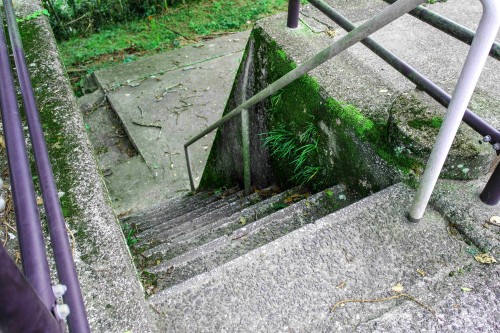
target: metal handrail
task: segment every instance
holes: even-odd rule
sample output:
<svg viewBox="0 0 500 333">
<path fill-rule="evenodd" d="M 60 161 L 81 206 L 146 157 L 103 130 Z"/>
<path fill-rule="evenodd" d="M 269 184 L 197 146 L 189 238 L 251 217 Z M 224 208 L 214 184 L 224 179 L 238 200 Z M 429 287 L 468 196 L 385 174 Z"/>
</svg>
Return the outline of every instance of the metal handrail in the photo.
<svg viewBox="0 0 500 333">
<path fill-rule="evenodd" d="M 90 329 L 82 297 L 65 223 L 62 212 L 40 120 L 19 31 L 11 0 L 4 0 L 4 6 L 12 49 L 29 130 L 38 177 L 40 184 L 59 281 L 63 284 L 57 291 L 53 291 L 41 227 L 33 184 L 15 90 L 3 28 L 0 34 L 0 98 L 11 181 L 12 190 L 22 263 L 26 277 L 45 306 L 53 320 L 46 318 L 46 314 L 31 307 L 31 311 L 20 314 L 26 316 L 45 316 L 38 319 L 48 325 L 43 331 L 57 332 L 53 329 L 49 329 L 52 321 L 62 322 L 71 310 L 71 314 L 68 318 L 68 328 L 71 333 L 89 333 Z M 20 290 L 16 303 L 36 301 L 30 293 L 25 290 Z M 56 304 L 56 298 L 63 295 L 65 304 Z M 58 331 L 62 332 L 64 328 L 60 325 Z M 33 323 L 33 329 L 39 326 Z M 0 325 L 6 324 L 2 319 Z"/>
<path fill-rule="evenodd" d="M 230 112 L 185 143 L 184 147 L 191 189 L 193 191 L 195 190 L 188 147 L 223 124 L 241 114 L 242 110 L 248 110 L 253 106 L 304 75 L 328 60 L 339 54 L 343 51 L 372 34 L 416 7 L 426 1 L 424 0 L 398 0 L 397 2 L 387 7 L 372 18 L 353 30 L 336 42 L 333 43 L 270 85 L 265 88 L 255 95 L 241 104 Z M 289 0 L 291 2 L 296 0 Z"/>
<path fill-rule="evenodd" d="M 433 11 L 422 6 L 419 6 L 408 13 L 418 19 L 426 23 L 467 44 L 471 45 L 475 36 L 475 32 L 461 25 L 438 14 Z M 494 42 L 488 55 L 496 60 L 500 60 L 500 43 Z M 397 0 L 382 0 L 390 4 L 394 3 Z"/>
<path fill-rule="evenodd" d="M 416 85 L 444 107 L 448 107 L 452 97 L 443 89 L 391 52 L 376 42 L 372 38 L 368 37 L 360 41 L 364 45 L 397 71 Z M 497 143 L 500 143 L 500 131 L 488 123 L 483 119 L 470 110 L 466 109 L 463 121 L 482 136 L 490 139 L 486 141 L 493 146 Z M 308 0 L 309 3 L 315 7 L 345 30 L 349 32 L 355 28 L 355 25 L 330 6 L 321 0 Z M 393 2 L 392 0 L 386 0 Z"/>
<path fill-rule="evenodd" d="M 0 300 L 0 331 L 5 332 L 63 332 L 62 323 L 57 321 L 52 315 L 26 278 L 19 270 L 0 242 Z"/>
<path fill-rule="evenodd" d="M 55 303 L 55 297 L 52 292 L 49 267 L 45 251 L 45 243 L 43 238 L 36 198 L 25 142 L 22 124 L 19 113 L 13 76 L 11 70 L 5 35 L 3 29 L 0 29 L 0 100 L 3 126 L 11 183 L 12 192 L 23 270 L 27 278 L 49 311 L 51 310 Z"/>
<path fill-rule="evenodd" d="M 71 313 L 68 319 L 68 325 L 70 332 L 78 332 L 85 333 L 90 331 L 84 304 L 69 241 L 65 222 L 62 211 L 45 140 L 30 78 L 20 35 L 13 7 L 12 0 L 4 0 L 4 4 L 10 38 L 20 85 L 33 151 L 36 166 L 42 194 L 44 207 L 46 212 L 49 230 L 59 282 L 68 288 L 64 296 L 64 302 L 71 308 Z"/>
</svg>

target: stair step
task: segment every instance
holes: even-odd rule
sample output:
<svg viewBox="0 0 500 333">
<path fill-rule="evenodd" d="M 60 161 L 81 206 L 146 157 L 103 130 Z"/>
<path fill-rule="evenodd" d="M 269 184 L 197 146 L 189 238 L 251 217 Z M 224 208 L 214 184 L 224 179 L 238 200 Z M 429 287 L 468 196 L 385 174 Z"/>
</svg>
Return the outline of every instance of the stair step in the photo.
<svg viewBox="0 0 500 333">
<path fill-rule="evenodd" d="M 122 220 L 122 223 L 133 224 L 143 231 L 151 228 L 166 221 L 176 218 L 198 208 L 220 200 L 240 190 L 236 186 L 221 193 L 207 192 L 202 192 L 189 196 L 184 196 L 173 199 L 142 212 L 127 217 Z"/>
<path fill-rule="evenodd" d="M 172 228 L 161 229 L 162 225 L 155 229 L 155 235 L 150 238 L 154 242 L 168 242 L 177 237 L 193 231 L 206 225 L 225 218 L 247 207 L 262 201 L 266 197 L 262 198 L 260 193 L 254 193 L 248 196 L 244 197 L 230 203 L 193 219 L 187 219 L 184 223 Z M 268 188 L 267 191 L 272 192 L 272 188 Z"/>
<path fill-rule="evenodd" d="M 318 218 L 330 213 L 349 204 L 349 201 L 343 193 L 344 187 L 339 185 L 327 190 L 313 195 L 293 205 L 276 212 L 235 231 L 229 236 L 225 235 L 211 242 L 210 246 L 204 247 L 202 251 L 194 249 L 183 254 L 184 260 L 177 258 L 164 262 L 146 271 L 157 275 L 159 288 L 167 288 L 214 268 L 281 237 L 288 233 L 314 221 Z"/>
<path fill-rule="evenodd" d="M 404 287 L 404 292 L 414 296 L 422 302 L 435 309 L 451 308 L 453 302 L 439 306 L 440 299 L 451 289 L 456 290 L 458 299 L 465 297 L 459 286 L 470 284 L 454 284 L 448 273 L 466 265 L 479 266 L 463 251 L 464 243 L 449 235 L 447 221 L 434 210 L 428 209 L 425 223 L 409 224 L 405 216 L 414 192 L 403 184 L 398 184 L 340 210 L 225 264 L 152 296 L 149 301 L 159 313 L 169 314 L 159 322 L 161 331 L 174 333 L 197 332 L 237 332 L 243 327 L 249 332 L 350 332 L 360 325 L 402 306 L 406 306 L 405 319 L 410 314 L 430 323 L 435 323 L 435 316 L 410 300 L 397 300 L 370 304 L 350 303 L 331 312 L 332 305 L 341 300 L 383 298 L 394 294 L 390 289 L 399 283 Z M 396 325 L 390 332 L 400 331 Z M 426 272 L 423 277 L 418 271 Z"/>
<path fill-rule="evenodd" d="M 195 229 L 190 232 L 179 235 L 167 242 L 163 243 L 145 251 L 142 255 L 148 258 L 152 256 L 158 257 L 161 256 L 163 260 L 167 260 L 204 244 L 224 235 L 230 234 L 235 230 L 242 227 L 245 224 L 249 224 L 272 213 L 281 208 L 287 198 L 295 199 L 300 197 L 304 189 L 295 188 L 290 190 L 282 192 L 235 213 L 228 217 L 217 220 Z"/>
<path fill-rule="evenodd" d="M 238 192 L 231 194 L 226 197 L 208 203 L 203 205 L 198 204 L 193 206 L 190 205 L 189 208 L 183 209 L 184 214 L 175 217 L 170 219 L 166 219 L 161 216 L 155 217 L 155 225 L 139 233 L 137 237 L 141 241 L 140 243 L 144 245 L 146 239 L 152 240 L 156 236 L 158 232 L 163 232 L 169 229 L 174 228 L 186 222 L 199 217 L 212 211 L 216 210 L 233 202 L 241 200 L 244 196 L 243 190 Z"/>
</svg>

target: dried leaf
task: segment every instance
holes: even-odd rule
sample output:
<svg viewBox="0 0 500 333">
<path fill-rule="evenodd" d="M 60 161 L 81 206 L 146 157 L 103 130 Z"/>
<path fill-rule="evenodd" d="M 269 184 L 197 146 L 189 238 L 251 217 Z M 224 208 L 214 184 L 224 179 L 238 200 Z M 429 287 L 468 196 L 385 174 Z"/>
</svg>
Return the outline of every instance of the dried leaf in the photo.
<svg viewBox="0 0 500 333">
<path fill-rule="evenodd" d="M 496 226 L 500 226 L 500 216 L 493 216 L 489 219 L 489 223 Z"/>
<path fill-rule="evenodd" d="M 334 30 L 328 30 L 324 32 L 330 37 L 335 37 L 336 35 L 336 31 Z"/>
<path fill-rule="evenodd" d="M 288 204 L 289 203 L 293 202 L 293 198 L 289 197 L 285 199 L 284 198 L 284 203 Z"/>
<path fill-rule="evenodd" d="M 241 216 L 240 219 L 240 224 L 245 225 L 247 223 L 247 219 L 245 217 Z"/>
<path fill-rule="evenodd" d="M 476 261 L 477 261 L 484 264 L 490 264 L 497 263 L 496 259 L 491 255 L 488 253 L 481 253 L 483 254 L 479 254 L 474 257 Z"/>
<path fill-rule="evenodd" d="M 36 200 L 37 204 L 38 205 L 42 205 L 43 204 L 43 200 L 39 195 Z"/>
<path fill-rule="evenodd" d="M 336 286 L 336 289 L 342 289 L 346 286 L 346 282 L 342 282 Z"/>
<path fill-rule="evenodd" d="M 3 149 L 5 148 L 5 141 L 3 136 L 1 134 L 0 137 L 0 148 Z"/>
<path fill-rule="evenodd" d="M 418 269 L 416 270 L 418 274 L 419 274 L 423 277 L 427 276 L 426 275 L 425 271 L 421 269 Z"/>
<path fill-rule="evenodd" d="M 404 287 L 399 283 L 397 284 L 391 288 L 392 290 L 393 291 L 399 293 L 401 293 L 404 289 Z"/>
</svg>

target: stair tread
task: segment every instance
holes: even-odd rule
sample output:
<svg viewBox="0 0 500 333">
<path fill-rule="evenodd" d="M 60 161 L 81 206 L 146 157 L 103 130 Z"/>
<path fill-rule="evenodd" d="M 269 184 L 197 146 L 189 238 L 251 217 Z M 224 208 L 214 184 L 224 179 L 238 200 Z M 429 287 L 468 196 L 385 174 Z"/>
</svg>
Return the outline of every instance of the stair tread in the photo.
<svg viewBox="0 0 500 333">
<path fill-rule="evenodd" d="M 165 259 L 170 259 L 175 256 L 190 250 L 198 246 L 229 233 L 243 226 L 242 217 L 245 224 L 253 222 L 276 211 L 275 204 L 282 202 L 288 197 L 291 197 L 305 191 L 298 187 L 277 194 L 235 213 L 230 216 L 217 220 L 203 226 L 199 227 L 192 231 L 175 237 L 169 241 L 160 244 L 144 252 L 143 255 L 147 257 L 154 255 L 162 255 Z"/>
<path fill-rule="evenodd" d="M 136 225 L 141 230 L 146 230 L 154 227 L 166 221 L 174 219 L 195 209 L 198 207 L 208 205 L 214 202 L 218 201 L 231 194 L 238 191 L 238 187 L 234 187 L 227 190 L 222 193 L 204 192 L 200 192 L 190 196 L 182 196 L 168 201 L 145 211 L 130 216 L 122 220 L 122 222 Z"/>
<path fill-rule="evenodd" d="M 244 195 L 243 191 L 239 191 L 223 198 L 204 205 L 197 205 L 183 214 L 168 220 L 158 217 L 158 221 L 156 225 L 140 232 L 136 237 L 141 241 L 140 243 L 144 245 L 149 242 L 144 241 L 147 239 L 153 239 L 157 234 L 176 227 L 186 222 L 199 217 L 212 211 L 218 209 L 241 199 Z"/>
<path fill-rule="evenodd" d="M 230 236 L 222 236 L 225 240 L 212 241 L 219 246 L 211 246 L 209 251 L 200 251 L 193 249 L 181 255 L 187 260 L 172 259 L 146 270 L 161 276 L 159 286 L 164 287 L 169 287 L 220 265 L 265 244 L 275 240 L 284 235 L 333 211 L 348 204 L 347 200 L 337 199 L 335 195 L 329 195 L 324 192 L 319 192 L 290 206 L 265 217 L 242 228 L 235 230 Z M 344 186 L 336 186 L 330 189 L 331 193 L 340 194 Z M 229 238 L 229 242 L 224 238 Z"/>
<path fill-rule="evenodd" d="M 443 290 L 457 289 L 460 294 L 459 288 L 447 281 L 449 272 L 470 262 L 470 257 L 461 250 L 463 243 L 449 236 L 446 221 L 435 210 L 429 209 L 426 223 L 408 224 L 405 214 L 414 192 L 400 184 L 386 189 L 323 218 L 225 264 L 152 296 L 149 300 L 161 313 L 168 313 L 168 319 L 161 322 L 161 329 L 168 332 L 233 331 L 243 327 L 250 332 L 279 332 L 291 326 L 295 332 L 319 332 L 348 331 L 401 305 L 409 305 L 422 311 L 421 318 L 433 318 L 431 314 L 409 301 L 380 302 L 368 305 L 352 303 L 338 309 L 333 315 L 329 310 L 338 300 L 377 298 L 386 297 L 394 285 L 401 283 L 409 294 L 418 296 L 419 300 L 432 306 L 440 301 Z M 416 273 L 416 269 L 425 269 L 425 278 Z M 408 251 L 408 246 L 412 246 L 412 251 Z"/>
</svg>

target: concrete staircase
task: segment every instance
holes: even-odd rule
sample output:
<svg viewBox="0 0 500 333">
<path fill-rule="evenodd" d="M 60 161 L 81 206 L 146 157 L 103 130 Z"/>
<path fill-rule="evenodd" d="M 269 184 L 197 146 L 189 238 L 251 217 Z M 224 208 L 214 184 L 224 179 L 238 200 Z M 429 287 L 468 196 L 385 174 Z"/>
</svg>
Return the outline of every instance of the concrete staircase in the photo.
<svg viewBox="0 0 500 333">
<path fill-rule="evenodd" d="M 275 189 L 266 189 L 271 195 L 254 194 L 244 199 L 238 191 L 227 196 L 204 193 L 178 200 L 156 210 L 168 210 L 167 219 L 160 219 L 153 213 L 129 218 L 127 222 L 147 228 L 139 236 L 144 245 L 148 234 L 162 245 L 149 244 L 143 255 L 149 257 L 160 254 L 159 264 L 146 270 L 155 274 L 157 293 L 149 298 L 151 306 L 159 316 L 158 324 L 161 332 L 448 332 L 493 332 L 497 326 L 499 300 L 493 291 L 500 286 L 497 279 L 483 278 L 499 274 L 497 266 L 489 267 L 475 263 L 465 249 L 475 251 L 473 246 L 468 247 L 459 234 L 451 231 L 448 220 L 432 208 L 427 211 L 425 223 L 409 224 L 404 216 L 414 191 L 402 184 L 397 184 L 339 210 L 350 201 L 342 200 L 342 187 L 337 187 L 312 195 L 274 213 L 273 208 L 285 198 L 301 198 L 306 194 L 293 190 L 274 195 Z M 230 209 L 233 205 L 245 205 L 245 200 L 259 202 L 222 219 L 216 212 Z M 189 222 L 204 221 L 204 226 L 193 228 Z M 333 311 L 332 306 L 342 300 L 350 300 Z M 217 205 L 218 209 L 193 208 Z M 475 290 L 468 294 L 462 290 Z"/>
<path fill-rule="evenodd" d="M 309 193 L 305 188 L 299 187 L 284 191 L 275 186 L 264 189 L 247 196 L 236 187 L 222 192 L 203 192 L 190 196 L 175 199 L 142 213 L 128 217 L 123 222 L 139 232 L 136 236 L 137 242 L 134 248 L 136 263 L 153 281 L 155 287 L 151 291 L 156 293 L 213 269 L 277 239 L 299 228 L 352 203 L 354 199 L 347 194 L 344 186 L 338 185 L 314 194 Z"/>
<path fill-rule="evenodd" d="M 187 188 L 181 143 L 221 116 L 222 106 L 217 104 L 204 112 L 212 93 L 225 102 L 249 33 L 242 33 L 180 50 L 172 57 L 161 55 L 122 67 L 97 73 L 96 78 L 130 140 L 126 147 L 135 146 L 139 155 L 125 157 L 104 166 L 112 172 L 105 172 L 116 215 L 134 213 L 120 220 L 128 230 L 135 230 L 135 235 L 128 234 L 128 240 L 151 307 L 156 311 L 159 332 L 497 332 L 500 281 L 498 265 L 481 265 L 473 257 L 483 251 L 499 256 L 500 242 L 498 230 L 485 227 L 485 221 L 500 213 L 497 207 L 486 207 L 476 198 L 486 179 L 477 168 L 472 181 L 440 181 L 422 224 L 409 224 L 405 216 L 415 191 L 402 183 L 393 185 L 394 179 L 377 159 L 370 170 L 391 181 L 375 188 L 386 188 L 363 199 L 353 196 L 347 186 L 337 185 L 316 193 L 300 187 L 284 191 L 274 186 L 257 191 L 246 197 L 239 188 L 215 190 L 176 197 Z M 395 105 L 386 101 L 415 88 L 365 54 L 359 45 L 332 61 L 330 69 L 339 71 L 317 79 L 326 92 L 341 100 L 355 102 L 381 117 Z M 261 21 L 259 25 L 268 38 L 282 43 L 289 58 L 299 63 L 329 40 L 322 36 L 332 28 L 316 29 L 307 7 L 303 18 L 310 26 L 293 32 L 283 29 L 284 16 Z M 358 11 L 350 2 L 330 0 L 361 22 L 386 4 L 372 0 L 361 1 L 366 13 Z M 225 88 L 215 83 L 199 90 L 196 77 L 211 77 L 218 82 L 218 68 L 230 66 L 232 71 Z M 197 148 L 195 181 L 199 182 L 212 142 L 212 135 Z M 353 167 L 345 167 L 348 176 L 341 180 L 352 186 L 354 181 L 366 183 L 366 172 L 356 179 Z M 490 81 L 480 91 L 493 91 L 494 96 L 486 98 L 497 111 L 498 89 L 486 89 Z M 368 159 L 373 154 L 364 143 L 355 149 Z M 452 168 L 460 174 L 469 166 L 453 160 Z M 449 89 L 448 72 L 437 80 Z M 395 33 L 376 37 L 390 44 Z M 486 166 L 492 156 L 481 156 L 481 166 Z M 484 117 L 496 125 L 499 117 Z M 294 49 L 294 44 L 315 46 Z M 392 42 L 401 49 L 399 37 Z M 367 165 L 364 159 L 352 166 Z M 359 88 L 367 94 L 359 94 L 352 87 Z M 98 156 L 114 153 L 111 148 Z M 332 305 L 347 300 L 334 310 Z M 338 147 L 345 147 L 347 135 Z M 352 156 L 342 155 L 341 160 L 349 160 Z M 163 202 L 151 208 L 151 202 Z M 321 27 L 320 15 L 316 23 Z M 342 124 L 339 119 L 331 124 Z"/>
</svg>

